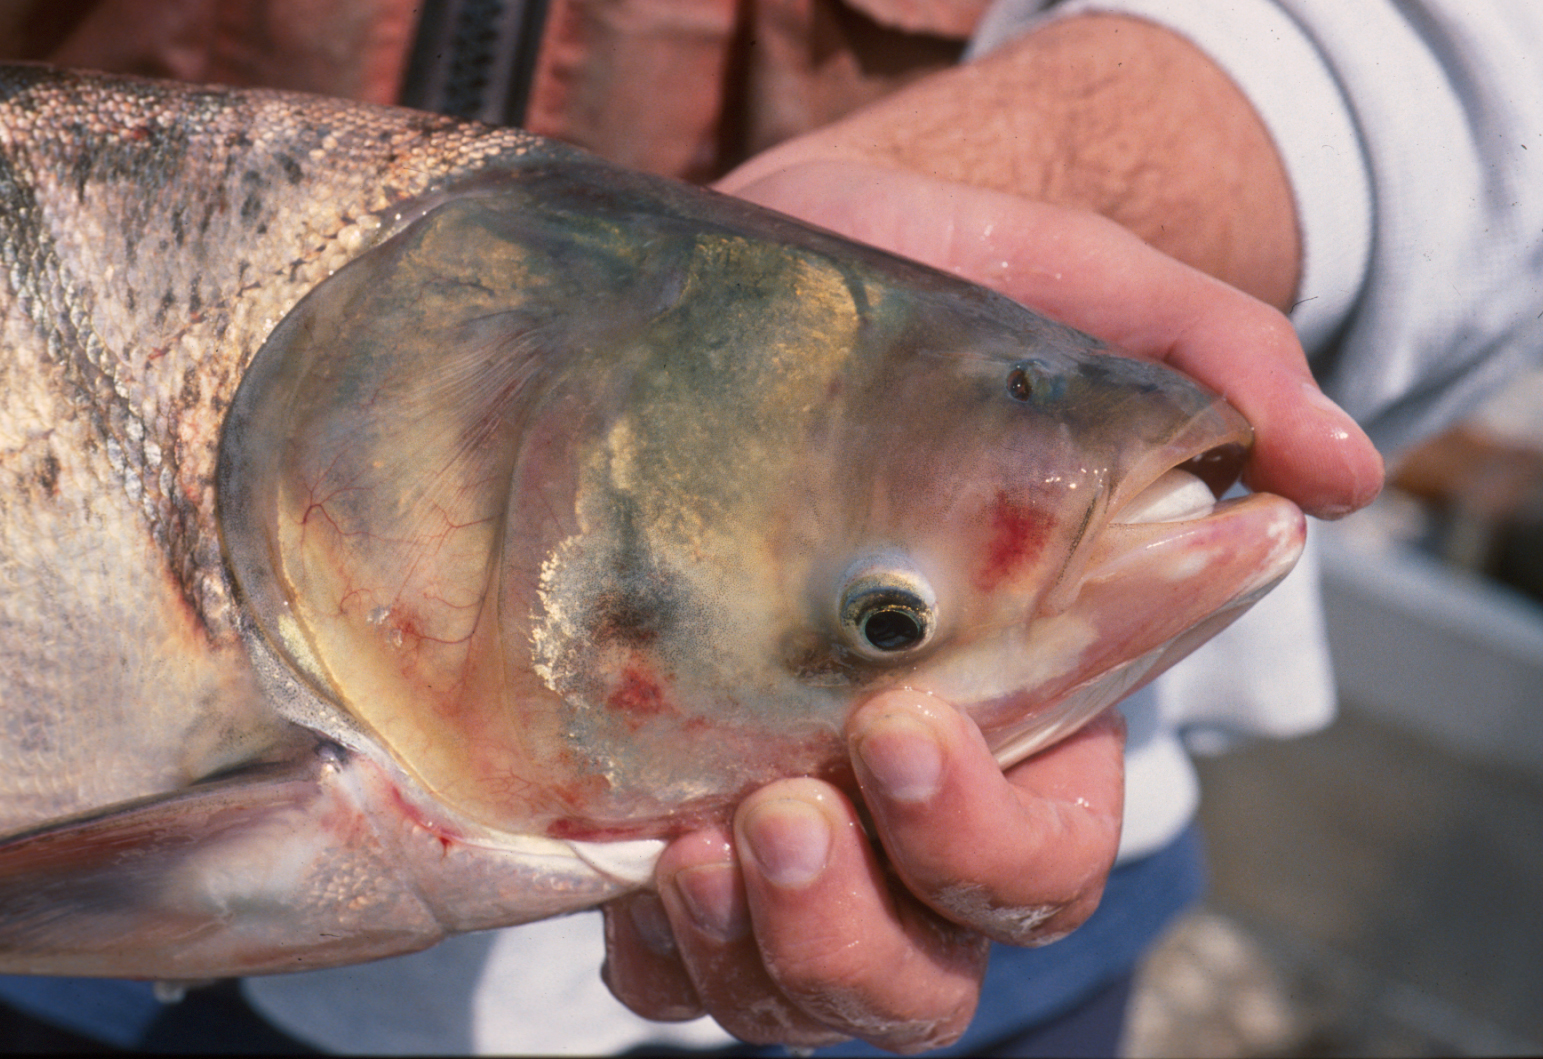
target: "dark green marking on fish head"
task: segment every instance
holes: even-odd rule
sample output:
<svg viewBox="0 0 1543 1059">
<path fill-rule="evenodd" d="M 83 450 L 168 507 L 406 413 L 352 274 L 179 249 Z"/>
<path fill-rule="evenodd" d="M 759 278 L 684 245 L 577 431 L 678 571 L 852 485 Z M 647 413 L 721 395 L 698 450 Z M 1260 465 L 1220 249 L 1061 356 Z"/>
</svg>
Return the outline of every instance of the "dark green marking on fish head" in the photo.
<svg viewBox="0 0 1543 1059">
<path fill-rule="evenodd" d="M 743 792 L 782 774 L 841 774 L 844 718 L 862 697 L 897 684 L 938 691 L 968 709 L 980 704 L 1015 741 L 1069 722 L 1055 703 L 1159 643 L 1079 610 L 1090 574 L 1110 564 L 1113 515 L 1178 463 L 1247 446 L 1249 430 L 1233 410 L 1170 371 L 1103 353 L 1096 343 L 989 292 L 729 200 L 597 166 L 484 177 L 428 203 L 393 236 L 324 282 L 277 328 L 244 381 L 226 435 L 221 494 L 232 565 L 268 640 L 319 694 L 346 712 L 446 806 L 495 829 L 594 839 L 665 834 L 724 813 Z"/>
</svg>

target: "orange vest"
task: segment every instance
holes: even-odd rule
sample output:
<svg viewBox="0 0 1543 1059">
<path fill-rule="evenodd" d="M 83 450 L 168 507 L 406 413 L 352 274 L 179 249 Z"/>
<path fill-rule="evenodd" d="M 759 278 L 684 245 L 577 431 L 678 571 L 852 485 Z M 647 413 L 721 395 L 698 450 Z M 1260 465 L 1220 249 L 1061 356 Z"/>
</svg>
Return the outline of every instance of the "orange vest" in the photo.
<svg viewBox="0 0 1543 1059">
<path fill-rule="evenodd" d="M 535 132 L 563 139 L 630 166 L 697 181 L 714 178 L 753 153 L 843 115 L 919 77 L 954 63 L 989 0 L 549 0 L 525 124 Z M 0 13 L 0 57 L 45 59 L 63 65 L 230 84 L 298 89 L 375 102 L 396 102 L 417 26 L 413 0 L 97 0 L 93 3 L 35 0 Z"/>
</svg>

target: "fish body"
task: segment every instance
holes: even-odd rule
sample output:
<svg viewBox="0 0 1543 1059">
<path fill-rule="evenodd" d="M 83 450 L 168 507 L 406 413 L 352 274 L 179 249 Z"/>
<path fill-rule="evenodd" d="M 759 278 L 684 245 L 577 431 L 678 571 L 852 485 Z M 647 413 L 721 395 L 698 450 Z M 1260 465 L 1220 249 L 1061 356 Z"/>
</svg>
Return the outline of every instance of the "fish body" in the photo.
<svg viewBox="0 0 1543 1059">
<path fill-rule="evenodd" d="M 0 82 L 0 754 L 0 971 L 187 979 L 314 968 L 415 950 L 449 935 L 579 910 L 646 885 L 665 840 L 728 813 L 743 794 L 781 775 L 844 776 L 843 720 L 861 698 L 898 685 L 932 692 L 971 712 L 1005 765 L 1061 738 L 1224 626 L 1286 574 L 1303 542 L 1301 512 L 1270 495 L 1216 504 L 1202 478 L 1235 478 L 1251 431 L 1226 403 L 1169 370 L 1123 357 L 994 293 L 715 194 L 628 172 L 517 131 L 282 93 L 213 90 L 15 67 Z"/>
</svg>

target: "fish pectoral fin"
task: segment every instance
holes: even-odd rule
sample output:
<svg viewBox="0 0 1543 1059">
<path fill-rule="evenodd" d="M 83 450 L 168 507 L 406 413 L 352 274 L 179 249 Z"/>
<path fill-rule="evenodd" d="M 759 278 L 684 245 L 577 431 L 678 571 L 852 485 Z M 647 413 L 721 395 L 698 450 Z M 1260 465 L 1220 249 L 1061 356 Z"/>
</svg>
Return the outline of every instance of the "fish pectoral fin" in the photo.
<svg viewBox="0 0 1543 1059">
<path fill-rule="evenodd" d="M 346 781 L 347 753 L 334 745 L 318 741 L 292 760 L 259 766 L 181 790 L 140 800 L 0 840 L 0 972 L 191 979 L 327 966 L 420 949 L 440 939 L 444 931 L 393 861 Z"/>
</svg>

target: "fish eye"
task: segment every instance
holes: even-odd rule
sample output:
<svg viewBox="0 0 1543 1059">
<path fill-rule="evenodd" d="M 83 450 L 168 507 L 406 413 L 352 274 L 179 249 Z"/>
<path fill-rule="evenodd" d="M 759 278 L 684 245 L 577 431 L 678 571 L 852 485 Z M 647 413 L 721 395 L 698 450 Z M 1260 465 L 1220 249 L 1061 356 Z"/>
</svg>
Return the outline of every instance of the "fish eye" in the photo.
<svg viewBox="0 0 1543 1059">
<path fill-rule="evenodd" d="M 859 654 L 876 661 L 897 659 L 908 656 L 931 640 L 937 624 L 936 601 L 929 583 L 906 563 L 880 560 L 855 564 L 849 571 L 840 600 L 839 620 L 843 635 Z"/>
<path fill-rule="evenodd" d="M 1032 400 L 1034 390 L 1033 381 L 1027 370 L 1020 366 L 1013 369 L 1009 374 L 1007 382 L 1007 392 L 1012 399 L 1021 403 L 1025 403 Z"/>
<path fill-rule="evenodd" d="M 850 619 L 852 630 L 859 641 L 873 650 L 886 653 L 900 652 L 918 646 L 926 640 L 930 629 L 930 616 L 924 602 L 908 593 L 893 593 L 886 596 L 866 599 L 854 611 Z"/>
<path fill-rule="evenodd" d="M 1065 378 L 1038 362 L 1030 361 L 1015 365 L 1008 373 L 1006 384 L 1007 395 L 1017 403 L 1043 403 L 1056 400 L 1064 395 L 1066 386 Z"/>
</svg>

